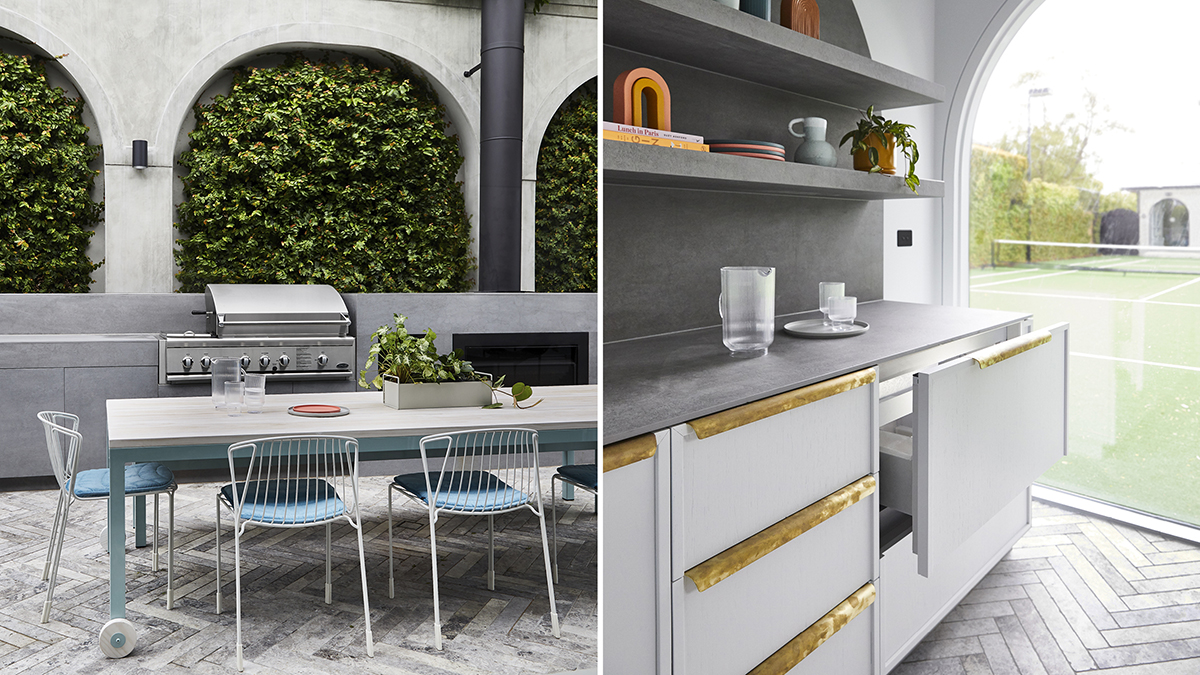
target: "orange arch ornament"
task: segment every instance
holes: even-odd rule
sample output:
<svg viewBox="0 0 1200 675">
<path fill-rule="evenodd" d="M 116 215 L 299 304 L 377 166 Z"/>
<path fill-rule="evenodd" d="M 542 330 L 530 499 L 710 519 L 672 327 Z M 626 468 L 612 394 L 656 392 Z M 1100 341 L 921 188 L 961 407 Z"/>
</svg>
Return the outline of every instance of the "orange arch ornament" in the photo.
<svg viewBox="0 0 1200 675">
<path fill-rule="evenodd" d="M 648 68 L 635 68 L 622 73 L 614 80 L 613 97 L 613 121 L 617 123 L 667 131 L 671 131 L 671 118 L 670 91 L 664 79 L 656 72 Z M 643 110 L 643 96 L 647 102 Z"/>
</svg>

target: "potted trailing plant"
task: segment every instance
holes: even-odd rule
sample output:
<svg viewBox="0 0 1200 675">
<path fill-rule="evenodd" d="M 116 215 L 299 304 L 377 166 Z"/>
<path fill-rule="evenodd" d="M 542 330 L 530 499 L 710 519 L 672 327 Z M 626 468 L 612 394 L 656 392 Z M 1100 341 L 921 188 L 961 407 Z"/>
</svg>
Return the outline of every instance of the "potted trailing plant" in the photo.
<svg viewBox="0 0 1200 675">
<path fill-rule="evenodd" d="M 904 178 L 906 184 L 915 194 L 921 181 L 915 173 L 915 166 L 919 158 L 918 146 L 907 133 L 914 126 L 887 119 L 875 113 L 872 105 L 863 113 L 856 128 L 845 135 L 839 145 L 844 146 L 847 141 L 853 141 L 851 148 L 855 169 L 873 173 L 882 172 L 890 175 L 895 173 L 894 151 L 898 147 L 908 160 L 907 172 Z"/>
<path fill-rule="evenodd" d="M 371 335 L 372 342 L 364 368 L 359 375 L 358 382 L 361 387 L 382 389 L 385 405 L 399 409 L 471 406 L 502 407 L 495 399 L 498 393 L 513 397 L 515 407 L 532 395 L 532 389 L 522 383 L 515 383 L 509 391 L 502 391 L 503 377 L 493 383 L 489 374 L 475 371 L 471 363 L 462 359 L 461 349 L 438 355 L 435 347 L 436 333 L 430 329 L 420 336 L 409 333 L 405 325 L 407 317 L 394 313 L 394 324 L 382 326 Z M 371 380 L 365 379 L 372 365 L 376 365 L 378 374 Z"/>
</svg>

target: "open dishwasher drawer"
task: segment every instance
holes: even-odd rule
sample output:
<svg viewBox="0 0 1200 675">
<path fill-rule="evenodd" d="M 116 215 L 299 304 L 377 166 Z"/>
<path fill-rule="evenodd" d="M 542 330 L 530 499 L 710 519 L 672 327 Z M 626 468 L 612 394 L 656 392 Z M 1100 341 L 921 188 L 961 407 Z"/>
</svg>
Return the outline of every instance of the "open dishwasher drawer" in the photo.
<svg viewBox="0 0 1200 675">
<path fill-rule="evenodd" d="M 885 425 L 880 432 L 880 504 L 912 516 L 913 552 L 917 558 L 917 572 L 925 577 L 952 558 L 956 549 L 1066 454 L 1068 327 L 1065 323 L 1030 333 L 914 373 L 912 413 Z"/>
</svg>

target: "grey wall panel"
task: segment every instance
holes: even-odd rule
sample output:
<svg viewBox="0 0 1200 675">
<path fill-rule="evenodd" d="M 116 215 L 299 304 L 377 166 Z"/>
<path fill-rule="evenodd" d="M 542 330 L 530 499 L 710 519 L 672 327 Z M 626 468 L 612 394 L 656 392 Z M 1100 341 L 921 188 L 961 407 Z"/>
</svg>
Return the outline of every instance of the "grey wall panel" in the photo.
<svg viewBox="0 0 1200 675">
<path fill-rule="evenodd" d="M 609 341 L 721 324 L 717 309 L 721 266 L 760 265 L 776 267 L 776 315 L 816 309 L 819 281 L 846 281 L 846 292 L 864 301 L 882 298 L 882 207 L 880 203 L 609 186 L 605 198 L 605 340 Z"/>
<path fill-rule="evenodd" d="M 20 369 L 0 369 L 0 390 L 3 402 L 3 411 L 0 415 L 0 477 L 52 476 L 43 428 L 35 415 L 42 410 L 64 410 L 64 368 L 24 368 Z"/>
<path fill-rule="evenodd" d="M 156 336 L 148 334 L 116 335 L 0 335 L 0 369 L 26 367 L 31 365 L 108 366 L 123 366 L 157 364 L 158 341 Z"/>
<path fill-rule="evenodd" d="M 204 317 L 190 315 L 191 310 L 204 310 L 204 294 L 153 293 L 137 294 L 113 293 L 99 294 L 0 294 L 0 316 L 4 317 L 3 332 L 9 334 L 97 334 L 179 332 L 190 330 L 201 332 L 205 330 Z"/>
<path fill-rule="evenodd" d="M 107 427 L 106 422 L 106 403 L 108 399 L 153 397 L 157 386 L 157 366 L 141 366 L 137 367 L 86 367 L 65 369 L 65 411 L 80 416 L 80 431 L 83 436 L 83 444 L 79 464 L 79 470 L 102 468 L 106 466 Z"/>
</svg>

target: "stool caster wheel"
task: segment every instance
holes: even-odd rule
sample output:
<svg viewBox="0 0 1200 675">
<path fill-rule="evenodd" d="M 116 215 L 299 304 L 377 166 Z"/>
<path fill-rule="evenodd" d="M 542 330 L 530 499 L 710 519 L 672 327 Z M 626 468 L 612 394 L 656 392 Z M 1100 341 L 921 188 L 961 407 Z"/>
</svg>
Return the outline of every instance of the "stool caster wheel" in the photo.
<svg viewBox="0 0 1200 675">
<path fill-rule="evenodd" d="M 107 658 L 122 658 L 130 654 L 136 645 L 137 636 L 134 624 L 125 618 L 111 619 L 104 625 L 99 636 L 99 645 L 102 652 Z"/>
</svg>

